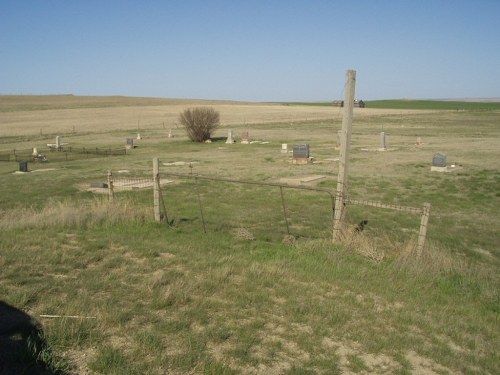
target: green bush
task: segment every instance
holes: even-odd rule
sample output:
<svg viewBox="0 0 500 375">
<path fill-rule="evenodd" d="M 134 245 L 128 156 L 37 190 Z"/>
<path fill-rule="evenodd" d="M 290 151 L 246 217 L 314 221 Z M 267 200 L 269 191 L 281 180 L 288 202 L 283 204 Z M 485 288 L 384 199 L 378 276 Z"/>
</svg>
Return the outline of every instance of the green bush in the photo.
<svg viewBox="0 0 500 375">
<path fill-rule="evenodd" d="M 198 107 L 196 108 L 189 108 L 180 113 L 179 122 L 185 127 L 188 137 L 195 142 L 204 142 L 210 139 L 212 134 L 218 127 L 220 123 L 220 114 L 211 107 Z"/>
</svg>

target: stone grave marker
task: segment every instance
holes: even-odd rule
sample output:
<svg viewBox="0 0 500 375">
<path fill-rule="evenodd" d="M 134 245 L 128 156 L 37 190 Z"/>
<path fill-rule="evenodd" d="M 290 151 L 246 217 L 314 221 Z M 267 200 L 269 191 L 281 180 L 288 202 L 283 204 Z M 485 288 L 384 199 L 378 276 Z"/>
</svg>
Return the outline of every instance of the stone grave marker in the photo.
<svg viewBox="0 0 500 375">
<path fill-rule="evenodd" d="M 380 150 L 387 150 L 386 137 L 386 136 L 385 132 L 381 132 L 380 135 Z"/>
<path fill-rule="evenodd" d="M 292 160 L 293 164 L 307 164 L 311 162 L 313 162 L 312 161 L 310 157 L 310 151 L 309 144 L 295 144 L 293 150 L 293 158 Z"/>
<path fill-rule="evenodd" d="M 22 172 L 29 172 L 28 165 L 28 161 L 24 160 L 23 160 L 19 162 L 19 171 Z"/>
<path fill-rule="evenodd" d="M 132 138 L 127 138 L 126 141 L 126 149 L 133 149 L 134 147 L 134 139 Z"/>
<path fill-rule="evenodd" d="M 281 151 L 281 153 L 288 153 L 288 145 L 286 144 L 282 144 Z"/>
<path fill-rule="evenodd" d="M 55 146 L 57 150 L 61 150 L 62 145 L 61 138 L 60 136 L 56 136 L 56 141 Z"/>
<path fill-rule="evenodd" d="M 227 139 L 225 143 L 228 144 L 232 144 L 234 143 L 232 130 L 228 130 L 228 134 Z"/>
<path fill-rule="evenodd" d="M 445 154 L 441 153 L 435 153 L 432 160 L 432 166 L 435 167 L 439 167 L 444 168 L 442 167 L 447 167 L 447 157 Z"/>
</svg>

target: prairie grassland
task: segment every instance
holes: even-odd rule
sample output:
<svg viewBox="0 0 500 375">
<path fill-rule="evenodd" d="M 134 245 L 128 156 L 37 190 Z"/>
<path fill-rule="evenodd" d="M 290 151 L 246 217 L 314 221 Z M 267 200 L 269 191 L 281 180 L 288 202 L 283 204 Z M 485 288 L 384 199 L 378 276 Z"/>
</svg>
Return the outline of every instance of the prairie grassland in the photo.
<svg viewBox="0 0 500 375">
<path fill-rule="evenodd" d="M 328 119 L 334 116 L 340 116 L 340 108 L 301 106 L 290 106 L 278 104 L 229 102 L 225 101 L 181 100 L 137 98 L 126 98 L 54 96 L 30 97 L 0 96 L 0 137 L 24 136 L 33 137 L 41 135 L 60 135 L 77 133 L 106 133 L 112 131 L 127 130 L 131 132 L 152 129 L 177 129 L 178 114 L 188 107 L 199 105 L 210 106 L 220 112 L 223 126 L 285 122 L 293 123 L 298 121 Z M 404 114 L 414 112 L 410 110 L 372 109 L 356 110 L 358 116 L 371 116 L 375 114 L 388 113 Z"/>
<path fill-rule="evenodd" d="M 1 149 L 40 147 L 50 139 L 38 132 L 41 123 L 51 136 L 65 130 L 64 141 L 74 145 L 124 145 L 125 138 L 137 132 L 137 116 L 143 139 L 135 141 L 138 147 L 125 156 L 30 164 L 31 173 L 16 174 L 17 163 L 0 162 L 0 281 L 1 299 L 23 310 L 41 322 L 50 351 L 33 354 L 48 366 L 66 373 L 139 374 L 171 373 L 240 374 L 385 374 L 499 374 L 500 252 L 500 205 L 499 112 L 485 112 L 356 110 L 353 132 L 348 191 L 352 197 L 421 208 L 424 202 L 432 203 L 427 245 L 422 254 L 414 253 L 420 216 L 359 206 L 348 206 L 344 241 L 331 244 L 331 203 L 328 194 L 284 189 L 288 234 L 279 188 L 174 178 L 169 173 L 190 173 L 254 181 L 279 182 L 283 179 L 322 176 L 309 185 L 335 191 L 337 171 L 336 134 L 342 123 L 338 108 L 285 106 L 252 104 L 214 104 L 227 126 L 217 131 L 211 144 L 193 144 L 175 127 L 175 138 L 166 138 L 170 127 L 159 125 L 171 103 L 152 106 L 116 100 L 101 111 L 71 101 L 56 109 L 1 111 Z M 86 190 L 91 181 L 105 181 L 108 169 L 118 178 L 151 175 L 152 157 L 160 157 L 162 178 L 175 181 L 164 187 L 163 196 L 171 225 L 153 223 L 151 190 L 118 193 L 113 203 Z M 280 153 L 281 143 L 309 143 L 316 163 L 301 166 L 290 163 L 290 155 Z M 449 161 L 462 167 L 451 174 L 429 172 L 433 153 L 446 152 Z M 224 144 L 229 127 L 238 141 L 244 131 L 260 144 Z M 388 151 L 378 151 L 380 131 L 387 132 Z M 75 125 L 86 112 L 89 127 L 84 131 Z M 352 229 L 361 219 L 369 222 L 361 234 Z M 43 314 L 92 318 L 41 318 Z M 57 111 L 64 111 L 59 123 L 55 119 Z M 15 129 L 15 114 L 22 127 Z M 129 126 L 122 125 L 135 112 Z"/>
</svg>

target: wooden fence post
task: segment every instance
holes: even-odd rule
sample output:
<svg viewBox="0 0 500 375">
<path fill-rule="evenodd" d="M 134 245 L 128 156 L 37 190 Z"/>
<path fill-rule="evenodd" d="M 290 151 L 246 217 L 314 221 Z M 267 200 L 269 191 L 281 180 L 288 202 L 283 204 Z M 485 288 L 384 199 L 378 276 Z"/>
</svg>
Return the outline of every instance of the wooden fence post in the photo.
<svg viewBox="0 0 500 375">
<path fill-rule="evenodd" d="M 418 237 L 417 250 L 417 256 L 420 256 L 422 254 L 426 239 L 426 235 L 428 222 L 430 213 L 430 209 L 431 205 L 430 203 L 424 203 L 424 205 L 421 220 L 420 228 Z"/>
<path fill-rule="evenodd" d="M 341 145 L 339 161 L 339 169 L 334 212 L 333 233 L 332 242 L 339 240 L 341 229 L 347 195 L 348 177 L 348 167 L 352 126 L 355 87 L 356 71 L 352 70 L 348 70 L 346 74 L 346 85 L 344 105 L 344 110 L 341 135 Z"/>
<path fill-rule="evenodd" d="M 154 181 L 153 185 L 154 189 L 154 219 L 156 222 L 160 222 L 161 220 L 160 203 L 160 183 L 159 166 L 159 162 L 158 158 L 154 158 L 153 161 L 153 177 Z"/>
<path fill-rule="evenodd" d="M 114 191 L 112 174 L 111 170 L 108 170 L 107 180 L 108 184 L 108 195 L 109 201 L 113 201 L 114 199 Z"/>
</svg>

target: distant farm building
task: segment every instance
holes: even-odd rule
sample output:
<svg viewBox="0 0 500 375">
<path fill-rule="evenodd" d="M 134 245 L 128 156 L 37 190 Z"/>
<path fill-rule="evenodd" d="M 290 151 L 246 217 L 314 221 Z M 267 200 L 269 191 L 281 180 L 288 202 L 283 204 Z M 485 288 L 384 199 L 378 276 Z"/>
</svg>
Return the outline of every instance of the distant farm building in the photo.
<svg viewBox="0 0 500 375">
<path fill-rule="evenodd" d="M 355 100 L 354 103 L 354 107 L 364 108 L 365 106 L 365 104 L 363 100 Z M 344 106 L 344 102 L 343 100 L 341 101 L 333 101 L 333 106 L 342 107 Z"/>
</svg>

